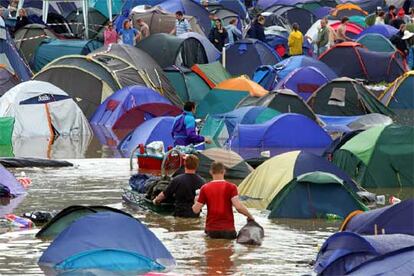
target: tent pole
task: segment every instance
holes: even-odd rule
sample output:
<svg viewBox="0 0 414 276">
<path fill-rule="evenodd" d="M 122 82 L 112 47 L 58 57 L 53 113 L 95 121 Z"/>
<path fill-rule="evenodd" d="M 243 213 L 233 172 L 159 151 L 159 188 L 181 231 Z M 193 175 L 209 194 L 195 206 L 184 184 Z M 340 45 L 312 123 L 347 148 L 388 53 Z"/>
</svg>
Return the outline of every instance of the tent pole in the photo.
<svg viewBox="0 0 414 276">
<path fill-rule="evenodd" d="M 89 37 L 89 32 L 88 15 L 88 11 L 89 5 L 88 0 L 84 0 L 83 2 L 82 0 L 82 9 L 84 21 L 84 25 L 85 31 L 84 36 L 85 34 L 85 39 L 88 39 Z"/>
<path fill-rule="evenodd" d="M 45 24 L 47 24 L 48 14 L 49 5 L 48 1 L 44 0 L 43 2 L 42 13 L 42 19 Z"/>
<path fill-rule="evenodd" d="M 112 0 L 107 0 L 108 13 L 109 17 L 109 21 L 112 22 L 112 11 L 113 13 L 112 8 Z"/>
<path fill-rule="evenodd" d="M 224 46 L 222 49 L 222 64 L 225 69 L 226 67 L 226 49 Z"/>
</svg>

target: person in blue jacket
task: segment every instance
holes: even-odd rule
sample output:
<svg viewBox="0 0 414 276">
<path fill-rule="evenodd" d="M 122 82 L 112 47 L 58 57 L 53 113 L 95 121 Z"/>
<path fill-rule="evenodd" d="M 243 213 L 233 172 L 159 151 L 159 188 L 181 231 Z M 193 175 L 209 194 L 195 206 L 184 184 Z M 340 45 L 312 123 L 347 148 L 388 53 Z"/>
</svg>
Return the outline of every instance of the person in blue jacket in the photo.
<svg viewBox="0 0 414 276">
<path fill-rule="evenodd" d="M 173 125 L 172 132 L 172 136 L 174 139 L 174 146 L 180 145 L 181 146 L 187 146 L 191 144 L 195 145 L 204 142 L 210 145 L 211 141 L 209 138 L 201 136 L 197 134 L 195 118 L 194 116 L 195 110 L 195 103 L 190 101 L 185 103 L 184 108 L 184 112 L 180 115 L 176 117 Z"/>
</svg>

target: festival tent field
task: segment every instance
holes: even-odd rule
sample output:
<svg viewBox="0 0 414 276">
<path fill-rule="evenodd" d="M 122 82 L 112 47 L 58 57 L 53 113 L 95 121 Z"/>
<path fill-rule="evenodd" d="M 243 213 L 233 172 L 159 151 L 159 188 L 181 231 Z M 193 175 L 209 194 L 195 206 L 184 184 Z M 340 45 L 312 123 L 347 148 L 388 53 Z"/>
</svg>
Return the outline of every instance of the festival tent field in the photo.
<svg viewBox="0 0 414 276">
<path fill-rule="evenodd" d="M 295 178 L 301 175 L 317 171 L 331 174 L 343 180 L 348 189 L 355 193 L 359 192 L 360 188 L 355 183 L 344 171 L 322 157 L 303 151 L 293 151 L 278 155 L 266 161 L 254 170 L 248 177 L 243 180 L 239 186 L 239 194 L 250 198 L 263 200 L 265 209 L 280 191 Z"/>
<path fill-rule="evenodd" d="M 162 33 L 154 34 L 137 43 L 136 47 L 146 52 L 163 68 L 175 65 L 178 66 L 190 67 L 196 64 L 201 64 L 208 63 L 206 52 L 200 41 L 192 37 L 184 38 Z"/>
<path fill-rule="evenodd" d="M 317 121 L 317 117 L 310 107 L 304 102 L 302 98 L 292 91 L 288 89 L 282 89 L 278 90 L 272 91 L 268 94 L 262 97 L 256 97 L 248 96 L 243 99 L 238 103 L 237 108 L 251 106 L 258 106 L 267 107 L 272 109 L 278 112 L 285 113 L 296 113 L 304 115 L 313 120 Z"/>
<path fill-rule="evenodd" d="M 343 217 L 356 210 L 369 210 L 360 200 L 358 196 L 350 189 L 346 185 L 343 180 L 332 174 L 321 172 L 312 172 L 298 176 L 288 183 L 273 199 L 268 208 L 270 211 L 269 218 L 297 218 L 301 219 L 320 218 L 326 218 L 328 214 L 334 214 Z M 331 196 L 326 197 L 327 193 Z"/>
<path fill-rule="evenodd" d="M 374 235 L 383 231 L 387 234 L 401 234 L 414 235 L 414 220 L 410 219 L 414 217 L 414 199 L 408 199 L 396 204 L 364 212 L 355 211 L 349 214 L 341 225 L 340 230 L 343 231 L 353 232 L 362 235 Z"/>
<path fill-rule="evenodd" d="M 171 266 L 175 265 L 175 261 L 169 252 L 153 233 L 143 224 L 139 220 L 123 214 L 114 212 L 98 212 L 98 213 L 87 215 L 75 221 L 67 228 L 58 235 L 42 255 L 39 260 L 39 265 L 46 267 L 43 269 L 52 268 L 59 270 L 91 269 L 119 271 L 139 271 L 143 272 L 164 270 L 167 266 Z"/>
<path fill-rule="evenodd" d="M 396 187 L 412 187 L 414 182 L 414 149 L 412 145 L 414 138 L 414 127 L 408 126 L 393 125 L 374 127 L 360 133 L 349 140 L 336 151 L 333 153 L 333 162 L 345 171 L 362 186 L 367 188 Z"/>
<path fill-rule="evenodd" d="M 391 85 L 380 97 L 381 102 L 385 105 L 392 109 L 414 109 L 414 71 L 409 71 L 394 81 Z"/>
<path fill-rule="evenodd" d="M 380 102 L 361 82 L 348 78 L 337 78 L 322 86 L 309 98 L 307 102 L 314 112 L 319 115 L 336 116 L 355 116 L 373 113 L 383 114 L 388 116 L 392 116 L 395 114 Z"/>
</svg>

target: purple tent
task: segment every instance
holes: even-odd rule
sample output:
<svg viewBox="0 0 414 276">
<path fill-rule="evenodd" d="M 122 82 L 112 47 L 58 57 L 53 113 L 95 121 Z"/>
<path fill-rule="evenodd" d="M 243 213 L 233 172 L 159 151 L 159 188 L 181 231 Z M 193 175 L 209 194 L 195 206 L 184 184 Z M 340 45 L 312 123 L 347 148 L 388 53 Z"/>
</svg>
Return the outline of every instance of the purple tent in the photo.
<svg viewBox="0 0 414 276">
<path fill-rule="evenodd" d="M 290 73 L 283 79 L 277 84 L 276 89 L 282 89 L 287 88 L 293 91 L 299 95 L 305 100 L 306 100 L 322 85 L 332 80 L 324 75 L 321 71 L 314 67 L 310 66 L 307 66 L 296 69 Z"/>
<path fill-rule="evenodd" d="M 361 32 L 358 36 L 358 38 L 370 33 L 373 33 L 380 34 L 389 39 L 399 31 L 395 28 L 389 25 L 384 24 L 380 24 L 378 25 L 374 25 L 367 28 Z"/>
<path fill-rule="evenodd" d="M 292 6 L 296 5 L 300 3 L 315 2 L 315 0 L 258 0 L 257 2 L 257 6 L 263 9 L 266 9 L 272 6 L 277 5 L 287 5 Z"/>
<path fill-rule="evenodd" d="M 114 129 L 133 129 L 145 121 L 154 117 L 165 116 L 175 116 L 181 114 L 181 110 L 173 105 L 172 105 L 170 101 L 158 93 L 151 89 L 143 86 L 136 85 L 126 87 L 116 92 L 106 99 L 98 108 L 91 120 L 91 125 L 99 125 Z"/>
<path fill-rule="evenodd" d="M 22 185 L 17 181 L 13 174 L 12 174 L 4 167 L 0 164 L 0 183 L 9 188 L 11 194 L 15 196 L 26 194 L 26 192 Z"/>
</svg>

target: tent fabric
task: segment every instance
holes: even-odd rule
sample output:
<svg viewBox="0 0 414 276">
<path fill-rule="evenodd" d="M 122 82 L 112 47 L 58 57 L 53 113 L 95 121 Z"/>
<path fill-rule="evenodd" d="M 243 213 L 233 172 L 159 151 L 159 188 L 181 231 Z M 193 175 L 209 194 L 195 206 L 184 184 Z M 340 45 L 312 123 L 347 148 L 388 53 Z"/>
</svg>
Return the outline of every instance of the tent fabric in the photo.
<svg viewBox="0 0 414 276">
<path fill-rule="evenodd" d="M 401 126 L 393 124 L 391 125 L 374 127 L 360 133 L 349 140 L 338 150 L 333 153 L 333 162 L 346 171 L 359 183 L 364 187 L 412 187 L 414 178 L 414 172 L 412 169 L 414 165 L 414 156 L 412 144 L 414 137 L 414 128 L 409 126 Z"/>
<path fill-rule="evenodd" d="M 88 12 L 88 32 L 89 36 L 88 39 L 99 39 L 99 34 L 101 33 L 108 21 L 108 18 L 95 8 L 89 7 Z M 69 23 L 76 22 L 84 22 L 83 9 L 79 8 L 70 12 L 65 18 Z M 75 37 L 79 38 L 83 38 L 84 34 L 84 28 L 83 24 L 81 25 L 75 25 L 70 27 Z"/>
<path fill-rule="evenodd" d="M 403 59 L 398 52 L 391 53 L 370 51 L 362 47 L 362 45 L 354 42 L 342 42 L 344 43 L 337 44 L 322 54 L 319 58 L 320 60 L 332 68 L 339 77 L 344 77 L 364 79 L 370 82 L 380 82 L 382 81 L 391 82 L 404 73 L 407 69 Z M 388 66 L 378 66 L 379 62 L 382 64 L 386 64 Z M 345 62 L 338 63 L 337 59 L 341 59 Z"/>
<path fill-rule="evenodd" d="M 15 40 L 16 46 L 23 56 L 28 65 L 31 61 L 37 48 L 41 43 L 43 41 L 49 38 L 56 39 L 57 37 L 47 26 L 40 24 L 29 24 L 16 31 L 15 36 Z"/>
<path fill-rule="evenodd" d="M 328 173 L 320 172 L 311 172 L 297 177 L 288 183 L 275 197 L 267 208 L 271 211 L 268 218 L 298 218 L 302 219 L 317 218 L 325 218 L 327 214 L 335 214 L 344 217 L 351 212 L 355 210 L 369 210 L 366 206 L 358 200 L 358 196 L 346 187 L 343 181 L 336 176 Z"/>
<path fill-rule="evenodd" d="M 208 115 L 212 115 L 230 111 L 234 110 L 239 103 L 244 98 L 250 94 L 245 91 L 226 90 L 220 89 L 215 89 L 210 90 L 210 91 L 198 105 L 196 111 L 196 118 L 204 118 Z"/>
<path fill-rule="evenodd" d="M 397 50 L 395 46 L 384 36 L 380 34 L 373 33 L 369 33 L 359 37 L 356 41 L 356 42 L 361 44 L 369 50 L 371 51 L 378 52 L 382 52 L 393 53 Z"/>
<path fill-rule="evenodd" d="M 208 63 L 207 55 L 203 45 L 198 39 L 192 37 L 184 38 L 162 33 L 154 34 L 137 43 L 136 47 L 146 52 L 163 68 L 174 65 L 179 66 L 190 67 L 196 64 L 201 64 Z"/>
<path fill-rule="evenodd" d="M 298 6 L 290 5 L 285 5 L 274 5 L 265 9 L 265 12 L 268 12 L 280 17 L 284 18 L 287 23 L 291 25 L 295 22 L 299 24 L 299 28 L 302 33 L 305 33 L 312 25 L 317 19 L 312 12 L 306 9 L 302 8 Z"/>
<path fill-rule="evenodd" d="M 303 174 L 318 171 L 333 174 L 344 181 L 349 189 L 356 193 L 360 190 L 353 180 L 343 171 L 327 160 L 319 156 L 303 151 L 293 151 L 284 153 L 271 158 L 263 163 L 258 167 L 246 178 L 242 181 L 238 188 L 240 194 L 251 198 L 264 200 L 266 207 L 280 191 L 293 179 Z"/>
<path fill-rule="evenodd" d="M 240 77 L 232 78 L 231 78 L 219 83 L 216 87 L 218 89 L 227 90 L 246 91 L 250 94 L 248 95 L 255 97 L 259 97 L 267 95 L 269 92 L 263 88 L 263 87 L 256 83 L 243 76 Z"/>
<path fill-rule="evenodd" d="M 409 71 L 395 80 L 384 92 L 380 97 L 381 102 L 385 105 L 392 109 L 414 109 L 414 94 L 412 93 L 414 90 L 414 71 Z"/>
<path fill-rule="evenodd" d="M 52 140 L 57 134 L 63 136 L 91 136 L 91 131 L 87 120 L 80 109 L 72 99 L 62 90 L 52 84 L 40 81 L 28 81 L 17 85 L 0 98 L 0 116 L 15 117 L 13 133 L 13 137 L 32 137 L 39 136 L 50 137 Z"/>
<path fill-rule="evenodd" d="M 337 132 L 342 133 L 352 132 L 358 130 L 366 130 L 372 127 L 379 126 L 384 126 L 392 124 L 393 120 L 388 116 L 377 113 L 371 113 L 366 115 L 354 116 L 336 116 L 318 115 L 318 118 L 325 124 L 324 129 L 329 133 L 333 133 Z"/>
<path fill-rule="evenodd" d="M 353 39 L 357 37 L 364 29 L 361 26 L 354 23 L 347 23 L 346 28 L 346 35 L 351 38 Z M 335 23 L 330 24 L 330 26 L 333 30 L 337 31 L 341 24 L 340 22 L 333 22 Z"/>
<path fill-rule="evenodd" d="M 255 39 L 244 39 L 236 41 L 234 44 L 229 45 L 226 49 L 226 64 L 225 68 L 233 75 L 236 76 L 245 74 L 252 78 L 255 71 L 259 66 L 278 63 L 281 59 L 273 49 L 265 43 Z"/>
<path fill-rule="evenodd" d="M 174 13 L 169 13 L 163 10 L 158 7 L 154 7 L 145 11 L 140 13 L 132 12 L 131 16 L 133 21 L 134 27 L 138 29 L 137 22 L 136 24 L 137 19 L 141 18 L 148 24 L 151 34 L 162 33 L 169 33 L 175 26 L 175 22 L 176 18 Z M 187 19 L 191 26 L 192 31 L 201 35 L 204 35 L 204 33 L 196 18 L 193 16 L 185 15 L 184 18 Z"/>
<path fill-rule="evenodd" d="M 172 105 L 170 101 L 155 91 L 149 88 L 142 86 L 137 85 L 126 87 L 116 92 L 107 98 L 98 108 L 92 117 L 90 121 L 91 124 L 104 126 L 108 128 L 117 129 L 133 129 L 145 121 L 154 117 L 165 116 L 176 116 L 182 113 L 180 109 Z"/>
<path fill-rule="evenodd" d="M 282 114 L 262 124 L 247 125 L 243 124 L 237 125 L 231 138 L 230 145 L 233 150 L 241 148 L 260 148 L 264 149 L 273 148 L 277 148 L 283 152 L 300 149 L 319 148 L 324 148 L 329 145 L 332 141 L 329 135 L 315 122 L 304 115 L 291 113 L 292 114 Z"/>
<path fill-rule="evenodd" d="M 14 117 L 0 117 L 0 145 L 11 145 L 12 143 L 12 137 L 14 125 L 15 120 Z"/>
<path fill-rule="evenodd" d="M 307 102 L 314 112 L 321 115 L 336 116 L 356 116 L 373 113 L 377 113 L 389 116 L 394 116 L 393 112 L 385 106 L 361 83 L 352 79 L 346 78 L 337 78 L 322 86 L 309 98 Z"/>
<path fill-rule="evenodd" d="M 377 24 L 379 25 L 374 25 L 369 27 L 365 29 L 359 34 L 358 38 L 363 36 L 367 34 L 380 34 L 389 39 L 399 31 L 395 28 L 389 25 L 385 24 Z"/>
<path fill-rule="evenodd" d="M 230 150 L 223 149 L 217 148 L 209 148 L 199 153 L 198 157 L 200 161 L 199 166 L 196 172 L 205 177 L 209 177 L 209 172 L 211 163 L 215 161 L 222 162 L 226 168 L 226 172 L 225 177 L 229 179 L 243 179 L 253 171 L 253 169 L 248 163 L 244 161 L 242 157 L 236 153 Z"/>
<path fill-rule="evenodd" d="M 329 237 L 324 243 L 318 254 L 314 270 L 319 275 L 343 275 L 347 274 L 359 266 L 371 260 L 380 256 L 387 257 L 387 254 L 395 253 L 405 249 L 412 251 L 414 250 L 414 237 L 407 235 L 396 234 L 390 235 L 385 235 L 363 236 L 349 232 L 340 232 Z"/>
<path fill-rule="evenodd" d="M 306 100 L 322 85 L 330 81 L 323 73 L 316 68 L 311 66 L 306 66 L 296 69 L 290 73 L 283 79 L 277 84 L 276 89 L 289 89 L 293 91 Z"/>
<path fill-rule="evenodd" d="M 191 70 L 197 74 L 208 84 L 210 88 L 213 88 L 218 84 L 232 77 L 230 73 L 225 69 L 219 61 L 217 61 L 212 63 L 206 64 L 196 64 L 191 67 Z"/>
<path fill-rule="evenodd" d="M 271 91 L 269 94 L 259 98 L 249 96 L 245 98 L 238 103 L 237 108 L 249 106 L 261 106 L 270 108 L 282 113 L 296 113 L 304 115 L 311 119 L 316 121 L 317 117 L 310 107 L 304 102 L 302 98 L 292 91 L 288 89 L 283 89 L 279 90 Z"/>
<path fill-rule="evenodd" d="M 172 129 L 175 117 L 166 116 L 164 117 L 158 117 L 147 120 L 136 128 L 123 139 L 117 148 L 126 156 L 130 156 L 129 155 L 134 149 L 134 148 L 140 144 L 146 145 L 152 142 L 157 141 L 162 141 L 164 145 L 164 148 L 174 145 L 174 140 L 172 136 Z"/>
<path fill-rule="evenodd" d="M 187 32 L 182 34 L 178 37 L 186 39 L 192 38 L 198 40 L 203 46 L 207 57 L 208 63 L 212 63 L 217 61 L 220 57 L 221 56 L 221 52 L 217 50 L 215 46 L 208 40 L 209 39 L 202 34 L 201 34 L 193 32 Z"/>
<path fill-rule="evenodd" d="M 4 166 L 0 164 L 0 184 L 1 184 L 9 188 L 11 194 L 16 197 L 22 195 L 26 194 L 26 192 L 22 185 L 18 182 L 14 175 L 7 170 Z"/>
<path fill-rule="evenodd" d="M 183 102 L 192 101 L 198 104 L 208 93 L 210 89 L 209 85 L 197 74 L 188 68 L 173 66 L 164 69 L 164 72 L 179 97 Z"/>
<path fill-rule="evenodd" d="M 39 44 L 33 57 L 33 65 L 34 71 L 38 72 L 46 65 L 50 62 L 60 57 L 67 55 L 86 55 L 101 47 L 102 47 L 102 43 L 94 40 L 68 40 L 50 39 L 46 39 Z"/>
<path fill-rule="evenodd" d="M 115 271 L 138 270 L 161 270 L 165 268 L 161 263 L 166 263 L 175 264 L 175 260 L 165 247 L 151 231 L 138 220 L 126 215 L 112 212 L 102 212 L 85 216 L 77 220 L 59 234 L 42 255 L 39 260 L 39 265 L 50 266 L 63 270 L 76 269 L 86 269 L 91 268 L 112 270 Z"/>
<path fill-rule="evenodd" d="M 58 213 L 37 232 L 36 238 L 45 239 L 53 239 L 55 238 L 75 221 L 85 216 L 96 213 L 101 212 L 114 212 L 126 215 L 127 216 L 132 216 L 120 210 L 113 208 L 105 206 L 88 206 L 76 205 L 72 205 L 65 208 Z"/>
<path fill-rule="evenodd" d="M 262 65 L 264 66 L 259 66 L 256 70 L 252 78 L 252 80 L 256 82 L 262 86 L 264 88 L 270 91 L 274 89 L 276 86 L 278 81 L 277 80 L 277 71 L 275 67 L 270 65 Z"/>
<path fill-rule="evenodd" d="M 2 68 L 0 65 L 0 97 L 9 90 L 15 86 L 20 83 L 19 79 L 5 68 Z"/>
<path fill-rule="evenodd" d="M 396 204 L 366 212 L 356 214 L 349 218 L 349 220 L 345 220 L 341 227 L 341 231 L 347 231 L 357 233 L 361 235 L 375 235 L 375 229 L 377 229 L 377 233 L 381 233 L 383 228 L 386 234 L 401 234 L 414 235 L 414 221 L 408 218 L 414 218 L 414 199 L 408 199 Z"/>
<path fill-rule="evenodd" d="M 336 18 L 340 19 L 345 16 L 347 16 L 348 17 L 357 15 L 364 16 L 368 15 L 368 13 L 359 6 L 356 4 L 350 3 L 346 3 L 344 4 L 338 4 L 335 8 L 331 13 L 332 16 Z"/>
</svg>

